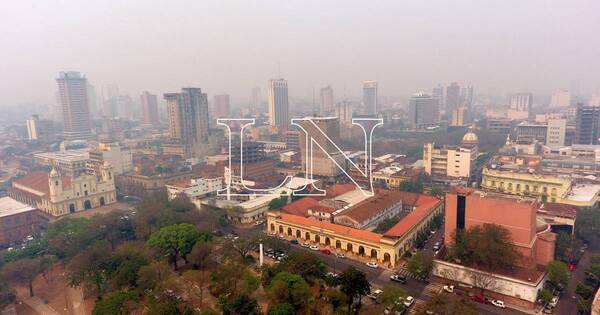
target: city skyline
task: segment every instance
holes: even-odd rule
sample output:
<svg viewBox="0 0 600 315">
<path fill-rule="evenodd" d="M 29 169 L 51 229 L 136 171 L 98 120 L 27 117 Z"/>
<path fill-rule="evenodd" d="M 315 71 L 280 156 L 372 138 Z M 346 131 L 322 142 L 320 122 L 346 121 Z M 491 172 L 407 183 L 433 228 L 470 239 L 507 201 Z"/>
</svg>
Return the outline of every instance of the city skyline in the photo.
<svg viewBox="0 0 600 315">
<path fill-rule="evenodd" d="M 206 2 L 171 7 L 165 13 L 150 9 L 145 14 L 136 10 L 141 3 L 134 1 L 126 4 L 106 3 L 79 4 L 69 3 L 52 7 L 22 3 L 12 4 L 2 15 L 0 30 L 20 29 L 20 33 L 2 32 L 7 44 L 0 62 L 0 68 L 20 76 L 0 83 L 0 107 L 26 103 L 53 103 L 55 89 L 48 77 L 61 70 L 83 71 L 95 87 L 115 83 L 127 94 L 137 95 L 146 90 L 162 93 L 183 86 L 203 86 L 211 95 L 227 93 L 235 100 L 249 100 L 251 87 L 265 87 L 265 81 L 280 74 L 294 84 L 289 97 L 311 99 L 312 87 L 329 85 L 345 94 L 359 96 L 361 80 L 371 79 L 380 82 L 380 95 L 408 95 L 434 86 L 438 83 L 455 81 L 473 83 L 481 93 L 505 94 L 529 91 L 535 94 L 549 94 L 558 89 L 567 89 L 584 94 L 596 92 L 600 85 L 594 78 L 600 63 L 597 57 L 600 47 L 592 36 L 600 31 L 600 24 L 592 17 L 600 5 L 595 1 L 581 1 L 578 5 L 537 2 L 509 2 L 502 4 L 480 4 L 462 1 L 456 3 L 455 11 L 429 4 L 386 4 L 365 13 L 363 5 L 341 5 L 335 2 L 323 6 L 319 13 L 304 15 L 297 12 L 315 12 L 313 4 L 303 7 L 293 3 L 275 6 Z M 216 31 L 203 41 L 218 45 L 198 45 L 184 40 L 185 36 L 207 28 Z M 280 42 L 275 49 L 264 51 L 252 43 L 264 43 L 276 39 Z M 328 37 L 307 37 L 302 34 L 319 34 L 326 29 L 342 40 L 330 41 Z M 163 39 L 168 39 L 178 48 L 167 56 L 163 54 Z M 153 21 L 168 13 L 182 18 L 154 25 Z M 479 12 L 462 22 L 456 15 L 456 10 Z M 130 34 L 138 34 L 143 53 L 128 39 Z M 558 15 L 570 27 L 564 30 L 554 22 Z M 376 47 L 385 46 L 385 51 L 361 48 L 360 42 Z M 376 35 L 361 28 L 363 24 L 378 30 Z M 122 18 L 131 14 L 137 16 L 131 24 Z M 311 23 L 317 19 L 331 20 L 331 24 Z M 22 86 L 31 86 L 38 92 L 32 95 Z M 325 47 L 317 53 L 303 47 Z M 188 71 L 190 63 L 200 70 Z M 472 25 L 487 25 L 474 31 Z M 464 49 L 466 42 L 478 42 Z M 538 52 L 544 50 L 544 55 L 541 59 Z M 436 23 L 422 22 L 437 19 Z M 35 59 L 45 61 L 32 64 Z"/>
</svg>

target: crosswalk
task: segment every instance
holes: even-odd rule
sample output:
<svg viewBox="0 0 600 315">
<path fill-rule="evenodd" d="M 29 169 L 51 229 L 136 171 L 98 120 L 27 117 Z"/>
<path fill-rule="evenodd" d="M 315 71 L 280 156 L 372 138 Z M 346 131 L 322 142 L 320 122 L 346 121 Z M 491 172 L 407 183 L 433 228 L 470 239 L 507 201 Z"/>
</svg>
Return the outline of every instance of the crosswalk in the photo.
<svg viewBox="0 0 600 315">
<path fill-rule="evenodd" d="M 423 278 L 419 276 L 412 273 L 406 269 L 404 268 L 400 268 L 396 270 L 396 273 L 407 277 L 423 281 Z"/>
<path fill-rule="evenodd" d="M 435 283 L 429 283 L 424 289 L 421 294 L 420 296 L 415 299 L 415 304 L 411 308 L 409 312 L 409 314 L 413 314 L 417 312 L 428 299 L 438 294 L 442 291 L 442 285 Z"/>
</svg>

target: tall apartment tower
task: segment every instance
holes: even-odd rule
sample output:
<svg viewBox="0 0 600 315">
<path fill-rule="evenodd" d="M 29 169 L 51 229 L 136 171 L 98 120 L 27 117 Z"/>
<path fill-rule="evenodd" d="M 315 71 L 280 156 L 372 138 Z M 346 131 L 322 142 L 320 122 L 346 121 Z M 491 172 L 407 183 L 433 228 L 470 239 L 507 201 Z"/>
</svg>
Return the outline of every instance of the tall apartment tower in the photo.
<svg viewBox="0 0 600 315">
<path fill-rule="evenodd" d="M 276 127 L 282 131 L 288 130 L 290 122 L 289 120 L 288 103 L 288 84 L 286 80 L 282 78 L 277 79 L 272 79 L 268 81 L 268 104 L 269 124 Z"/>
<path fill-rule="evenodd" d="M 323 134 L 330 138 L 335 143 L 339 143 L 340 135 L 340 125 L 337 117 L 320 117 L 318 118 L 313 118 L 312 121 L 301 121 L 300 124 L 308 134 L 316 140 L 323 148 L 323 149 L 316 145 L 313 146 L 312 159 L 312 173 L 317 176 L 330 177 L 335 177 L 341 173 L 340 169 L 333 160 L 342 167 L 344 167 L 344 156 L 338 152 L 334 145 L 327 141 L 327 139 Z M 306 143 L 307 145 L 306 133 L 300 132 L 299 144 L 303 168 L 308 171 L 309 164 L 307 160 Z M 322 131 L 321 133 L 318 129 Z"/>
<path fill-rule="evenodd" d="M 334 109 L 334 99 L 333 90 L 329 85 L 325 87 L 320 89 L 320 113 L 321 115 L 325 115 L 332 112 Z"/>
<path fill-rule="evenodd" d="M 90 115 L 88 103 L 88 88 L 87 79 L 79 72 L 70 71 L 68 72 L 60 72 L 59 76 L 56 80 L 58 84 L 59 92 L 59 102 L 63 113 L 64 135 L 65 139 L 70 140 L 89 139 L 91 136 L 91 130 Z"/>
<path fill-rule="evenodd" d="M 141 110 L 141 125 L 159 126 L 160 122 L 159 120 L 157 100 L 157 96 L 146 91 L 141 94 L 140 98 Z"/>
<path fill-rule="evenodd" d="M 470 85 L 466 87 L 461 89 L 461 106 L 466 108 L 469 109 L 472 107 L 473 99 L 474 89 L 472 85 Z"/>
<path fill-rule="evenodd" d="M 170 137 L 178 141 L 184 148 L 184 155 L 187 157 L 192 157 L 204 154 L 209 142 L 208 125 L 208 108 L 207 95 L 202 92 L 200 88 L 182 88 L 181 93 L 167 93 L 163 95 L 167 103 L 167 107 Z"/>
<path fill-rule="evenodd" d="M 600 107 L 590 106 L 585 106 L 582 104 L 578 104 L 577 108 L 576 117 L 576 133 L 574 143 L 579 144 L 586 144 L 595 145 L 599 144 L 600 128 Z"/>
<path fill-rule="evenodd" d="M 552 147 L 560 147 L 565 145 L 565 140 L 567 124 L 567 120 L 564 118 L 551 118 L 547 120 L 546 145 Z"/>
<path fill-rule="evenodd" d="M 215 95 L 213 101 L 212 111 L 213 119 L 222 118 L 230 118 L 230 96 L 227 94 L 222 94 L 220 95 Z M 211 122 L 216 124 L 216 121 Z"/>
<path fill-rule="evenodd" d="M 353 112 L 352 104 L 346 101 L 343 101 L 336 104 L 335 116 L 339 119 L 339 122 L 342 127 L 344 127 L 348 128 L 352 126 L 352 122 Z"/>
<path fill-rule="evenodd" d="M 378 81 L 363 81 L 363 99 L 364 113 L 367 115 L 378 115 Z"/>
<path fill-rule="evenodd" d="M 410 125 L 414 128 L 421 128 L 433 125 L 437 123 L 439 119 L 439 104 L 437 99 L 423 92 L 421 92 L 412 96 L 409 101 L 409 121 Z"/>
<path fill-rule="evenodd" d="M 452 82 L 446 89 L 446 95 L 445 102 L 446 100 L 445 106 L 446 112 L 451 112 L 459 107 L 461 102 L 461 89 L 459 85 L 455 82 Z"/>
<path fill-rule="evenodd" d="M 437 86 L 432 89 L 432 97 L 437 99 L 438 101 L 438 106 L 441 110 L 443 108 L 444 102 L 444 89 L 442 85 L 438 84 Z"/>
</svg>

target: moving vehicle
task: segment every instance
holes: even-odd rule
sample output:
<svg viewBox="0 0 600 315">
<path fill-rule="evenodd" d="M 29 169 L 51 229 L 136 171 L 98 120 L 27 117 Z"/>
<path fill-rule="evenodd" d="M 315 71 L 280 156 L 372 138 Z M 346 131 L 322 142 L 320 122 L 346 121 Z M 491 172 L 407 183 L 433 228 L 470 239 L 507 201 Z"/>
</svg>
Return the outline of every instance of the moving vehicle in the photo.
<svg viewBox="0 0 600 315">
<path fill-rule="evenodd" d="M 378 268 L 378 264 L 374 262 L 368 262 L 365 264 L 369 267 L 376 269 Z"/>
<path fill-rule="evenodd" d="M 506 307 L 503 301 L 499 300 L 495 300 L 497 299 L 491 301 L 492 306 L 493 305 L 500 308 L 506 308 Z"/>
<path fill-rule="evenodd" d="M 454 286 L 452 285 L 444 285 L 443 288 L 443 290 L 449 293 L 453 293 L 454 291 Z"/>
<path fill-rule="evenodd" d="M 389 278 L 393 281 L 395 281 L 401 283 L 406 284 L 406 277 L 402 275 L 396 274 L 393 275 Z"/>
<path fill-rule="evenodd" d="M 319 246 L 315 245 L 310 245 L 310 247 L 308 247 L 312 250 L 317 251 L 319 250 Z"/>
<path fill-rule="evenodd" d="M 290 243 L 296 245 L 300 244 L 299 243 L 298 240 L 292 239 L 294 240 L 290 240 Z"/>
<path fill-rule="evenodd" d="M 408 296 L 404 299 L 406 300 L 402 303 L 408 308 L 411 307 L 414 303 L 415 301 L 413 297 L 412 296 Z"/>
</svg>

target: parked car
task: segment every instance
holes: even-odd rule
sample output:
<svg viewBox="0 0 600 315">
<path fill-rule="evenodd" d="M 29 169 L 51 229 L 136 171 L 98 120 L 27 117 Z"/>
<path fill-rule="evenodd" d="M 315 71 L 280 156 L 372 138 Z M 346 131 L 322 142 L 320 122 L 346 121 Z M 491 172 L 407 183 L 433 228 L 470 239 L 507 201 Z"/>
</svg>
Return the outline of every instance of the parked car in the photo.
<svg viewBox="0 0 600 315">
<path fill-rule="evenodd" d="M 307 248 L 311 246 L 309 242 L 306 242 L 302 244 L 302 247 L 307 247 Z"/>
<path fill-rule="evenodd" d="M 414 299 L 412 296 L 407 296 L 404 301 L 403 303 L 407 308 L 411 307 L 414 303 L 415 300 Z"/>
<path fill-rule="evenodd" d="M 331 255 L 331 251 L 328 249 L 321 249 L 321 253 L 328 255 Z"/>
<path fill-rule="evenodd" d="M 401 283 L 406 284 L 406 277 L 402 275 L 396 274 L 393 275 L 389 278 L 393 281 L 395 281 Z"/>
<path fill-rule="evenodd" d="M 492 306 L 493 305 L 500 308 L 506 308 L 506 307 L 503 301 L 499 300 L 495 300 L 497 299 L 491 301 Z"/>
<path fill-rule="evenodd" d="M 284 234 L 280 234 L 279 237 L 281 239 L 285 239 L 285 235 Z"/>
<path fill-rule="evenodd" d="M 272 232 L 268 235 L 272 236 L 276 236 L 278 234 L 276 232 Z"/>
<path fill-rule="evenodd" d="M 299 243 L 298 240 L 294 239 L 290 240 L 290 243 L 296 245 L 300 244 Z"/>
<path fill-rule="evenodd" d="M 574 264 L 569 264 L 568 266 L 568 270 L 572 272 L 573 271 L 576 269 L 576 265 Z"/>
<path fill-rule="evenodd" d="M 341 259 L 345 259 L 347 257 L 342 253 L 336 253 L 335 255 L 336 257 Z"/>
<path fill-rule="evenodd" d="M 336 273 L 332 272 L 328 272 L 326 275 L 333 278 L 337 278 L 339 275 Z"/>
<path fill-rule="evenodd" d="M 371 299 L 375 301 L 379 298 L 378 297 L 384 292 L 380 289 L 377 289 L 373 291 L 368 295 L 367 296 Z"/>
<path fill-rule="evenodd" d="M 310 247 L 308 247 L 312 250 L 317 251 L 319 250 L 319 246 L 315 245 L 310 245 Z"/>
<path fill-rule="evenodd" d="M 452 285 L 444 285 L 443 288 L 443 290 L 449 293 L 453 293 L 454 291 L 454 286 Z"/>
<path fill-rule="evenodd" d="M 553 314 L 553 309 L 550 307 L 545 307 L 543 310 L 543 314 Z"/>
<path fill-rule="evenodd" d="M 479 295 L 473 295 L 469 298 L 473 301 L 479 303 L 485 303 L 485 299 L 483 295 L 477 294 Z"/>
<path fill-rule="evenodd" d="M 559 299 L 560 298 L 556 296 L 551 299 L 551 300 L 548 304 L 549 306 L 553 308 L 557 306 Z"/>
<path fill-rule="evenodd" d="M 365 264 L 369 267 L 376 269 L 378 268 L 378 264 L 374 262 L 368 262 Z"/>
</svg>

